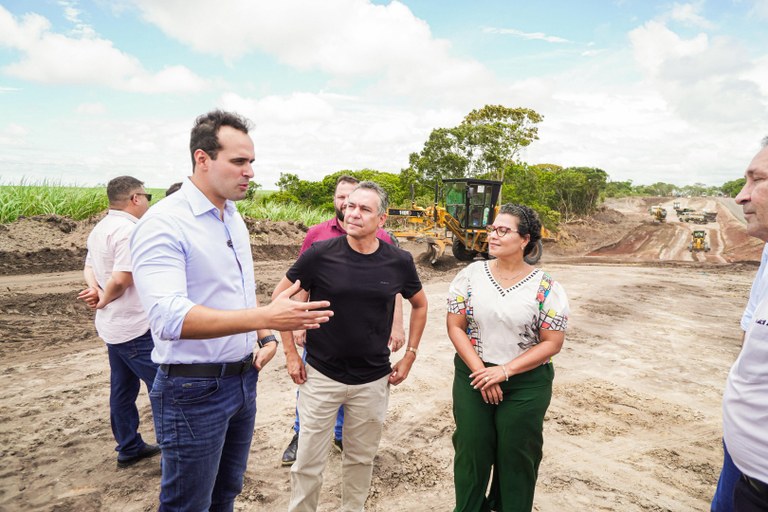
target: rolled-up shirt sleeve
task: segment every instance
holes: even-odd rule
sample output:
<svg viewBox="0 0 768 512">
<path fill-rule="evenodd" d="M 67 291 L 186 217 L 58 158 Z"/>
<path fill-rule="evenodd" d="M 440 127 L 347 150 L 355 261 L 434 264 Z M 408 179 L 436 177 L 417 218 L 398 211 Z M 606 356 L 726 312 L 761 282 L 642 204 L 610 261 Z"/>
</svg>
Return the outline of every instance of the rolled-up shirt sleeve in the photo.
<svg viewBox="0 0 768 512">
<path fill-rule="evenodd" d="M 134 231 L 131 240 L 131 254 L 133 265 L 133 279 L 141 301 L 148 316 L 151 330 L 156 337 L 163 340 L 176 340 L 180 338 L 184 320 L 190 309 L 196 305 L 188 296 L 186 265 L 187 243 L 181 236 L 182 231 L 175 226 L 172 219 L 153 217 L 139 224 Z"/>
</svg>

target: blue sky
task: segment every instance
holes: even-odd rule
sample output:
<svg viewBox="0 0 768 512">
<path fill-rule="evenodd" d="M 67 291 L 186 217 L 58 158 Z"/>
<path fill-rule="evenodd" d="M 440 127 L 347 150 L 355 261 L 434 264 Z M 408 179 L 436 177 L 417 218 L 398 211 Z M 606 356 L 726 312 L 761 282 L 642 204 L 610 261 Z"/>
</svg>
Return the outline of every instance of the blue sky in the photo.
<svg viewBox="0 0 768 512">
<path fill-rule="evenodd" d="M 256 0 L 90 0 L 0 0 L 0 184 L 48 181 L 87 185 L 103 183 L 120 174 L 134 175 L 151 187 L 165 187 L 191 173 L 187 134 L 196 116 L 216 107 L 237 111 L 254 121 L 255 180 L 270 189 L 284 171 L 313 181 L 338 170 L 370 168 L 397 173 L 408 164 L 408 154 L 419 151 L 433 128 L 456 126 L 469 111 L 487 104 L 532 108 L 544 116 L 539 139 L 520 155 L 526 162 L 603 168 L 613 180 L 718 185 L 741 176 L 768 127 L 768 0 L 533 2 L 490 0 L 476 1 Z"/>
</svg>

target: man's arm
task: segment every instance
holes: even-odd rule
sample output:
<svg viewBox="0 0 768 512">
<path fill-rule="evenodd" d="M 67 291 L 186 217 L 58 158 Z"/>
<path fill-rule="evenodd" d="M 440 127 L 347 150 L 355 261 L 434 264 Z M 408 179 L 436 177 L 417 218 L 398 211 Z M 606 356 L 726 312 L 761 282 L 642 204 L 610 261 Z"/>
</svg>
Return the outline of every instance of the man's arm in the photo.
<svg viewBox="0 0 768 512">
<path fill-rule="evenodd" d="M 398 385 L 408 377 L 411 367 L 416 358 L 416 354 L 426 322 L 428 305 L 427 297 L 423 289 L 422 289 L 409 299 L 408 299 L 412 307 L 409 325 L 409 329 L 407 349 L 402 359 L 395 364 L 389 378 L 389 382 L 394 385 Z"/>
<path fill-rule="evenodd" d="M 128 288 L 133 285 L 133 280 L 131 272 L 119 271 L 113 271 L 109 279 L 106 284 L 104 291 L 100 295 L 100 299 L 95 309 L 101 309 L 116 299 L 123 295 Z"/>
<path fill-rule="evenodd" d="M 177 228 L 166 219 L 155 217 L 149 222 L 140 223 L 133 233 L 131 244 L 133 275 L 144 308 L 147 313 L 154 336 L 164 340 L 187 339 L 209 339 L 265 329 L 285 330 L 317 328 L 322 323 L 326 322 L 334 314 L 326 308 L 331 304 L 327 301 L 298 303 L 288 298 L 300 288 L 299 284 L 283 296 L 278 297 L 267 306 L 242 308 L 237 310 L 218 309 L 195 303 L 187 297 L 187 279 L 185 254 L 183 243 L 174 233 Z"/>
<path fill-rule="evenodd" d="M 395 305 L 392 329 L 388 345 L 391 351 L 394 352 L 398 351 L 404 344 L 405 340 L 404 322 L 403 315 L 403 299 L 401 294 L 397 294 L 395 301 Z"/>
<path fill-rule="evenodd" d="M 277 341 L 271 341 L 258 348 L 253 364 L 258 371 L 261 371 L 267 363 L 272 360 L 276 352 L 277 345 Z M 257 338 L 260 342 L 265 338 L 270 336 L 274 337 L 271 329 L 261 329 L 257 331 Z"/>
<path fill-rule="evenodd" d="M 181 333 L 181 338 L 192 339 L 208 339 L 264 329 L 273 329 L 283 331 L 318 328 L 323 323 L 327 322 L 333 315 L 332 311 L 324 309 L 330 306 L 329 301 L 298 302 L 290 299 L 300 288 L 300 282 L 298 281 L 277 295 L 269 305 L 255 308 L 235 310 L 221 310 L 195 304 L 184 318 Z"/>
<path fill-rule="evenodd" d="M 306 330 L 296 330 L 292 332 L 293 339 L 293 343 L 300 347 L 304 347 L 306 339 Z M 305 302 L 309 300 L 309 293 L 302 289 L 292 299 L 298 301 Z"/>
<path fill-rule="evenodd" d="M 296 384 L 303 384 L 306 380 L 306 371 L 305 366 L 297 350 L 292 330 L 282 330 L 280 332 L 286 359 L 286 365 L 289 375 Z M 290 296 L 296 295 L 305 300 L 306 292 L 298 287 L 299 281 L 292 283 L 285 275 L 276 287 L 272 295 L 273 301 L 278 297 L 287 295 Z M 300 305 L 309 303 L 301 301 L 294 301 Z"/>
<path fill-rule="evenodd" d="M 90 265 L 86 264 L 83 271 L 83 276 L 86 283 L 87 287 L 78 294 L 77 298 L 84 301 L 89 308 L 95 309 L 100 299 L 101 290 L 96 279 L 93 269 Z"/>
</svg>

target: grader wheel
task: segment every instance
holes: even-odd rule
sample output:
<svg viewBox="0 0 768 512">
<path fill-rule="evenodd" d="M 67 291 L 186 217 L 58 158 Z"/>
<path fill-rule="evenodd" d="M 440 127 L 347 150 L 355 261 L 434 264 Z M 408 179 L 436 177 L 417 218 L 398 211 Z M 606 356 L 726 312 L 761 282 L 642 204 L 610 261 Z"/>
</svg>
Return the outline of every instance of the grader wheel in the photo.
<svg viewBox="0 0 768 512">
<path fill-rule="evenodd" d="M 458 239 L 454 239 L 452 247 L 452 251 L 455 258 L 460 261 L 472 261 L 475 257 L 477 255 L 477 251 L 469 250 L 465 247 L 463 243 Z"/>
<path fill-rule="evenodd" d="M 524 257 L 524 261 L 529 264 L 534 265 L 539 261 L 543 253 L 543 245 L 541 240 L 538 240 L 534 246 L 533 250 L 529 254 Z"/>
</svg>

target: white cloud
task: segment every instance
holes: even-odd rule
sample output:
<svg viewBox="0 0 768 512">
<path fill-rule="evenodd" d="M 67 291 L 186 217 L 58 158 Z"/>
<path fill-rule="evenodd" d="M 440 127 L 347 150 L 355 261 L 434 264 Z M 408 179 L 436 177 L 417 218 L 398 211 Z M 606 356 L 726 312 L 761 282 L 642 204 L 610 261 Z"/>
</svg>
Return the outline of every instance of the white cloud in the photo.
<svg viewBox="0 0 768 512">
<path fill-rule="evenodd" d="M 408 164 L 408 154 L 419 150 L 432 129 L 438 126 L 452 126 L 458 123 L 466 112 L 456 112 L 449 109 L 441 110 L 417 109 L 384 105 L 358 97 L 322 93 L 316 94 L 303 93 L 286 96 L 270 96 L 258 99 L 248 98 L 231 93 L 222 96 L 218 107 L 239 112 L 254 122 L 255 126 L 251 133 L 256 148 L 255 179 L 271 189 L 280 172 L 298 172 L 303 179 L 319 180 L 328 173 L 343 169 L 357 169 L 368 168 L 397 173 Z"/>
<path fill-rule="evenodd" d="M 704 3 L 700 0 L 696 2 L 683 4 L 674 3 L 671 9 L 665 17 L 671 20 L 679 22 L 685 25 L 705 29 L 711 29 L 715 27 L 715 25 L 699 14 Z"/>
<path fill-rule="evenodd" d="M 756 65 L 750 62 L 747 51 L 733 41 L 722 37 L 710 38 L 705 32 L 688 39 L 683 38 L 659 21 L 651 21 L 630 32 L 629 36 L 636 61 L 646 73 L 647 80 L 659 91 L 674 110 L 687 120 L 718 125 L 748 122 L 758 123 L 768 115 L 768 98 L 761 89 L 761 85 L 748 79 L 750 70 Z"/>
<path fill-rule="evenodd" d="M 92 115 L 101 115 L 107 112 L 106 106 L 103 103 L 98 102 L 94 103 L 85 103 L 75 106 L 75 112 L 79 114 Z"/>
<path fill-rule="evenodd" d="M 652 76 L 658 75 L 663 64 L 669 60 L 702 53 L 708 46 L 708 35 L 701 33 L 686 41 L 660 21 L 650 21 L 628 33 L 636 61 Z"/>
<path fill-rule="evenodd" d="M 206 0 L 156 2 L 149 0 L 136 0 L 145 18 L 170 36 L 202 53 L 219 56 L 231 64 L 246 54 L 260 52 L 268 53 L 283 63 L 300 70 L 318 70 L 336 78 L 356 79 L 377 83 L 377 92 L 400 95 L 414 95 L 420 98 L 451 95 L 493 82 L 492 74 L 477 61 L 452 57 L 450 42 L 433 37 L 426 22 L 415 17 L 405 5 L 397 1 L 384 5 L 374 5 L 366 0 L 288 0 L 277 2 L 253 2 L 246 0 L 221 0 L 213 10 Z M 206 30 L 189 30 L 206 19 Z"/>
<path fill-rule="evenodd" d="M 59 0 L 58 3 L 64 10 L 64 15 L 66 19 L 75 25 L 75 27 L 72 32 L 75 35 L 85 37 L 90 37 L 95 36 L 95 31 L 91 26 L 83 22 L 80 17 L 82 13 L 77 6 L 78 5 L 76 1 L 63 0 Z"/>
<path fill-rule="evenodd" d="M 516 29 L 485 27 L 482 31 L 486 33 L 508 35 L 512 35 L 523 39 L 532 40 L 540 40 L 552 43 L 569 43 L 569 40 L 561 37 L 548 35 L 540 32 L 526 32 Z"/>
<path fill-rule="evenodd" d="M 0 5 L 0 45 L 17 50 L 22 54 L 19 61 L 4 66 L 3 71 L 8 75 L 25 80 L 50 84 L 98 85 L 124 91 L 146 93 L 195 92 L 207 89 L 208 83 L 184 66 L 170 66 L 156 73 L 146 70 L 138 59 L 114 47 L 111 41 L 92 36 L 71 37 L 51 32 L 50 21 L 36 14 L 27 14 L 16 20 L 10 12 Z"/>
<path fill-rule="evenodd" d="M 0 129 L 0 145 L 11 147 L 18 147 L 26 145 L 29 130 L 24 126 L 14 123 L 9 123 Z"/>
<path fill-rule="evenodd" d="M 749 14 L 763 20 L 768 20 L 768 0 L 753 0 L 753 6 Z"/>
</svg>

